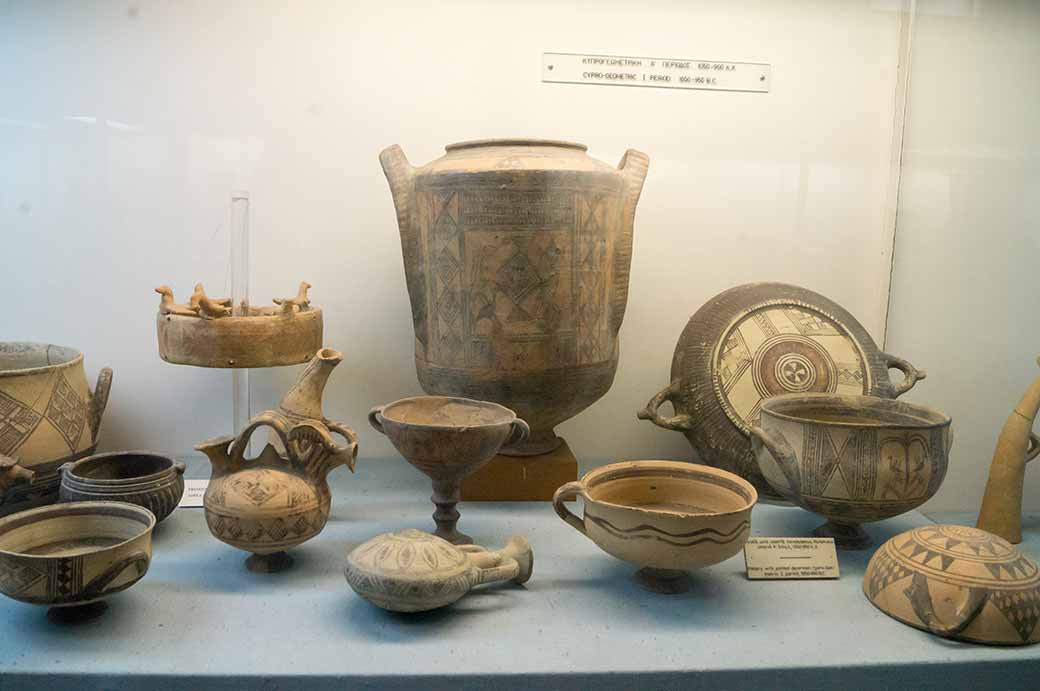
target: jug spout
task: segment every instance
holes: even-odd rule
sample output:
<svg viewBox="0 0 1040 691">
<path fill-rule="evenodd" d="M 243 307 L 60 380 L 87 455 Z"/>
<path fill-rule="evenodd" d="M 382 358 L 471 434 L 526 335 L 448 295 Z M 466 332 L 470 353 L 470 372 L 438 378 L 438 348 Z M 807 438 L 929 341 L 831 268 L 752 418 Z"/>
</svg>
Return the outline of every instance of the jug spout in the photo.
<svg viewBox="0 0 1040 691">
<path fill-rule="evenodd" d="M 998 438 L 976 527 L 997 535 L 1014 544 L 1022 541 L 1021 527 L 1022 499 L 1026 463 L 1040 455 L 1040 438 L 1032 432 L 1033 423 L 1040 409 L 1040 377 L 1036 377 L 1007 419 Z M 1040 357 L 1037 362 L 1040 366 Z"/>
<path fill-rule="evenodd" d="M 228 451 L 230 444 L 236 439 L 231 434 L 206 440 L 196 445 L 194 449 L 205 454 L 212 465 L 212 477 L 216 478 L 227 474 L 232 471 L 232 458 Z"/>
<path fill-rule="evenodd" d="M 291 417 L 319 420 L 324 420 L 322 409 L 322 398 L 324 389 L 331 372 L 343 359 L 342 353 L 329 348 L 322 348 L 311 360 L 294 385 L 284 397 L 279 405 L 281 411 Z"/>
</svg>

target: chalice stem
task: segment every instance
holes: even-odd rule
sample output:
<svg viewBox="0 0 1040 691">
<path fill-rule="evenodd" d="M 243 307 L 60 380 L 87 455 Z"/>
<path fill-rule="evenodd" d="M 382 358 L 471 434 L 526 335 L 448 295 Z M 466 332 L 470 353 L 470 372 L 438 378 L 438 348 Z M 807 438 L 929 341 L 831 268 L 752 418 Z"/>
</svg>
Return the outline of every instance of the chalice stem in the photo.
<svg viewBox="0 0 1040 691">
<path fill-rule="evenodd" d="M 461 479 L 457 477 L 433 481 L 433 494 L 431 498 L 436 507 L 433 517 L 437 527 L 433 534 L 444 539 L 453 544 L 469 544 L 473 542 L 472 538 L 458 531 L 457 526 L 460 514 L 456 507 L 460 497 L 460 489 Z"/>
</svg>

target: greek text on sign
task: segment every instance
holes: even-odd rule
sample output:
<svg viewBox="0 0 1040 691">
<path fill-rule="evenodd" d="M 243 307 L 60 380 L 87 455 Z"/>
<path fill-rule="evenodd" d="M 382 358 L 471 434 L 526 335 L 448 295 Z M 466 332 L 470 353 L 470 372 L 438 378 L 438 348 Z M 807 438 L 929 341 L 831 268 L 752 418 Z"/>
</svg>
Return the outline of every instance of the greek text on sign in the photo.
<svg viewBox="0 0 1040 691">
<path fill-rule="evenodd" d="M 752 580 L 793 579 L 839 579 L 839 567 L 833 538 L 777 538 L 752 538 L 747 541 L 744 549 L 747 577 Z"/>
<path fill-rule="evenodd" d="M 737 62 L 685 59 L 614 56 L 560 53 L 543 53 L 542 82 L 654 87 L 680 89 L 696 89 L 725 91 L 770 92 L 771 66 L 765 63 Z"/>
</svg>

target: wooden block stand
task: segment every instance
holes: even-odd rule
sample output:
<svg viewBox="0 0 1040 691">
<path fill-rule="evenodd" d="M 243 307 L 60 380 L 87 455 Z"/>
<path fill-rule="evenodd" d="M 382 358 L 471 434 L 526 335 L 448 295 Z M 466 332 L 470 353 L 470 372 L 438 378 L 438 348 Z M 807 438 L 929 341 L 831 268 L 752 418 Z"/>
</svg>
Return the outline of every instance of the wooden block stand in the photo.
<svg viewBox="0 0 1040 691">
<path fill-rule="evenodd" d="M 461 500 L 466 501 L 550 501 L 557 488 L 566 483 L 577 479 L 577 460 L 564 440 L 557 449 L 549 453 L 535 456 L 517 456 L 497 455 L 487 464 L 463 480 L 461 488 Z"/>
</svg>

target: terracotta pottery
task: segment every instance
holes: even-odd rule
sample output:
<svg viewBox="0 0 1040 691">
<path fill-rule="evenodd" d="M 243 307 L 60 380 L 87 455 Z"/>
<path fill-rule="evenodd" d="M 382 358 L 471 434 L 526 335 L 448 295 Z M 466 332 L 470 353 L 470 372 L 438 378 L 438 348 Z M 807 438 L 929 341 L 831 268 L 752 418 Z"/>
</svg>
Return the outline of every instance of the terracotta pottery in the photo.
<svg viewBox="0 0 1040 691">
<path fill-rule="evenodd" d="M 121 502 L 91 502 L 60 503 L 31 509 L 0 519 L 0 592 L 18 601 L 58 608 L 81 608 L 130 587 L 144 576 L 150 564 L 152 531 L 156 523 L 154 515 L 146 509 Z"/>
<path fill-rule="evenodd" d="M 1017 405 L 1009 415 L 998 439 L 991 464 L 986 488 L 976 527 L 997 535 L 1014 544 L 1022 542 L 1021 524 L 1023 488 L 1026 463 L 1040 455 L 1040 438 L 1032 430 L 1035 418 L 1040 410 L 1040 378 L 1038 376 L 1027 390 Z"/>
<path fill-rule="evenodd" d="M 76 462 L 65 464 L 60 470 L 61 475 L 60 496 L 63 501 L 121 501 L 144 507 L 152 512 L 159 523 L 170 515 L 178 505 L 184 491 L 183 474 L 186 468 L 185 464 L 156 453 L 136 451 L 97 454 Z"/>
<path fill-rule="evenodd" d="M 512 139 L 463 142 L 446 146 L 446 155 L 418 169 L 410 165 L 398 145 L 382 151 L 380 160 L 391 187 L 399 225 L 415 335 L 415 362 L 420 382 L 425 392 L 499 402 L 530 423 L 532 431 L 525 443 L 511 444 L 503 453 L 526 456 L 548 453 L 561 444 L 552 429 L 598 400 L 611 386 L 618 360 L 618 335 L 627 302 L 635 211 L 648 166 L 648 156 L 633 150 L 626 151 L 617 169 L 588 156 L 584 145 L 557 141 Z"/>
<path fill-rule="evenodd" d="M 995 645 L 1020 645 L 1037 643 L 1040 639 L 1040 579 L 1037 565 L 1004 539 L 979 529 L 952 525 L 930 525 L 911 530 L 891 538 L 874 554 L 864 575 L 863 590 L 867 598 L 884 613 L 906 624 L 946 638 Z"/>
<path fill-rule="evenodd" d="M 344 572 L 347 581 L 357 594 L 375 606 L 395 612 L 415 612 L 432 610 L 452 604 L 479 584 L 506 581 L 522 584 L 530 579 L 533 567 L 533 554 L 527 539 L 513 536 L 502 550 L 490 551 L 475 545 L 456 546 L 434 535 L 413 529 L 383 534 L 369 540 L 356 548 L 348 555 Z"/>
<path fill-rule="evenodd" d="M 292 563 L 285 550 L 313 538 L 325 527 L 331 508 L 331 493 L 325 477 L 330 471 L 345 464 L 354 472 L 358 447 L 356 434 L 342 423 L 328 423 L 321 413 L 321 394 L 329 375 L 343 356 L 332 349 L 322 349 L 313 359 L 285 399 L 315 414 L 312 418 L 290 417 L 277 410 L 256 414 L 237 437 L 227 436 L 209 440 L 195 447 L 206 454 L 212 465 L 212 476 L 204 497 L 205 518 L 211 533 L 218 539 L 232 546 L 253 553 L 246 561 L 247 569 L 262 572 L 280 571 Z M 252 434 L 258 427 L 269 427 L 277 437 L 278 444 L 268 444 L 256 459 L 246 459 L 245 454 Z M 347 439 L 345 446 L 334 443 L 330 431 Z"/>
<path fill-rule="evenodd" d="M 827 394 L 790 394 L 767 399 L 762 405 L 760 426 L 751 427 L 752 446 L 766 482 L 782 497 L 829 520 L 813 533 L 821 537 L 833 537 L 839 549 L 864 549 L 873 543 L 859 524 L 891 518 L 917 508 L 937 492 L 946 474 L 951 443 L 951 419 L 942 413 L 920 405 L 876 397 Z"/>
<path fill-rule="evenodd" d="M 295 298 L 274 298 L 275 307 L 241 306 L 234 314 L 229 298 L 209 298 L 199 283 L 187 304 L 175 304 L 172 290 L 164 284 L 154 290 L 161 295 L 157 323 L 158 347 L 161 358 L 170 363 L 216 368 L 262 368 L 306 363 L 322 347 L 323 321 L 321 309 L 311 305 L 307 292 L 311 286 L 303 281 Z"/>
<path fill-rule="evenodd" d="M 436 507 L 433 517 L 437 526 L 434 534 L 454 544 L 469 544 L 473 539 L 457 530 L 459 491 L 461 479 L 486 463 L 506 444 L 522 443 L 529 432 L 527 423 L 510 410 L 498 404 L 455 397 L 421 396 L 402 399 L 384 406 L 373 407 L 368 416 L 371 425 L 388 438 L 407 461 L 432 479 L 434 492 L 431 498 Z"/>
<path fill-rule="evenodd" d="M 667 594 L 684 592 L 689 589 L 688 572 L 721 562 L 740 552 L 750 533 L 752 508 L 757 500 L 757 492 L 751 484 L 732 473 L 707 466 L 671 461 L 646 460 L 615 463 L 595 469 L 579 480 L 560 487 L 552 500 L 559 517 L 586 536 L 604 551 L 622 560 L 642 567 L 636 574 L 639 584 L 647 590 Z M 580 496 L 584 501 L 584 518 L 579 518 L 566 507 L 565 501 Z"/>
<path fill-rule="evenodd" d="M 749 428 L 758 423 L 762 400 L 777 394 L 812 392 L 873 395 L 892 399 L 907 391 L 926 374 L 900 358 L 881 352 L 867 332 L 846 309 L 823 296 L 796 286 L 778 283 L 755 283 L 734 287 L 712 298 L 691 317 L 676 346 L 672 362 L 670 383 L 655 395 L 637 416 L 666 429 L 682 432 L 696 452 L 694 460 L 734 472 L 752 482 L 765 502 L 781 500 L 765 481 L 751 452 Z M 890 382 L 889 368 L 901 369 L 905 377 L 898 385 Z M 665 402 L 671 402 L 675 413 L 670 418 L 658 411 Z"/>
<path fill-rule="evenodd" d="M 59 483 L 58 468 L 63 464 L 92 454 L 96 447 L 102 416 L 107 403 L 112 379 L 112 370 L 106 367 L 100 370 L 94 393 L 90 391 L 84 371 L 82 353 L 72 348 L 45 344 L 18 342 L 0 342 L 0 457 L 8 456 L 36 475 L 31 486 L 19 483 L 0 495 L 0 515 L 57 500 Z"/>
</svg>

